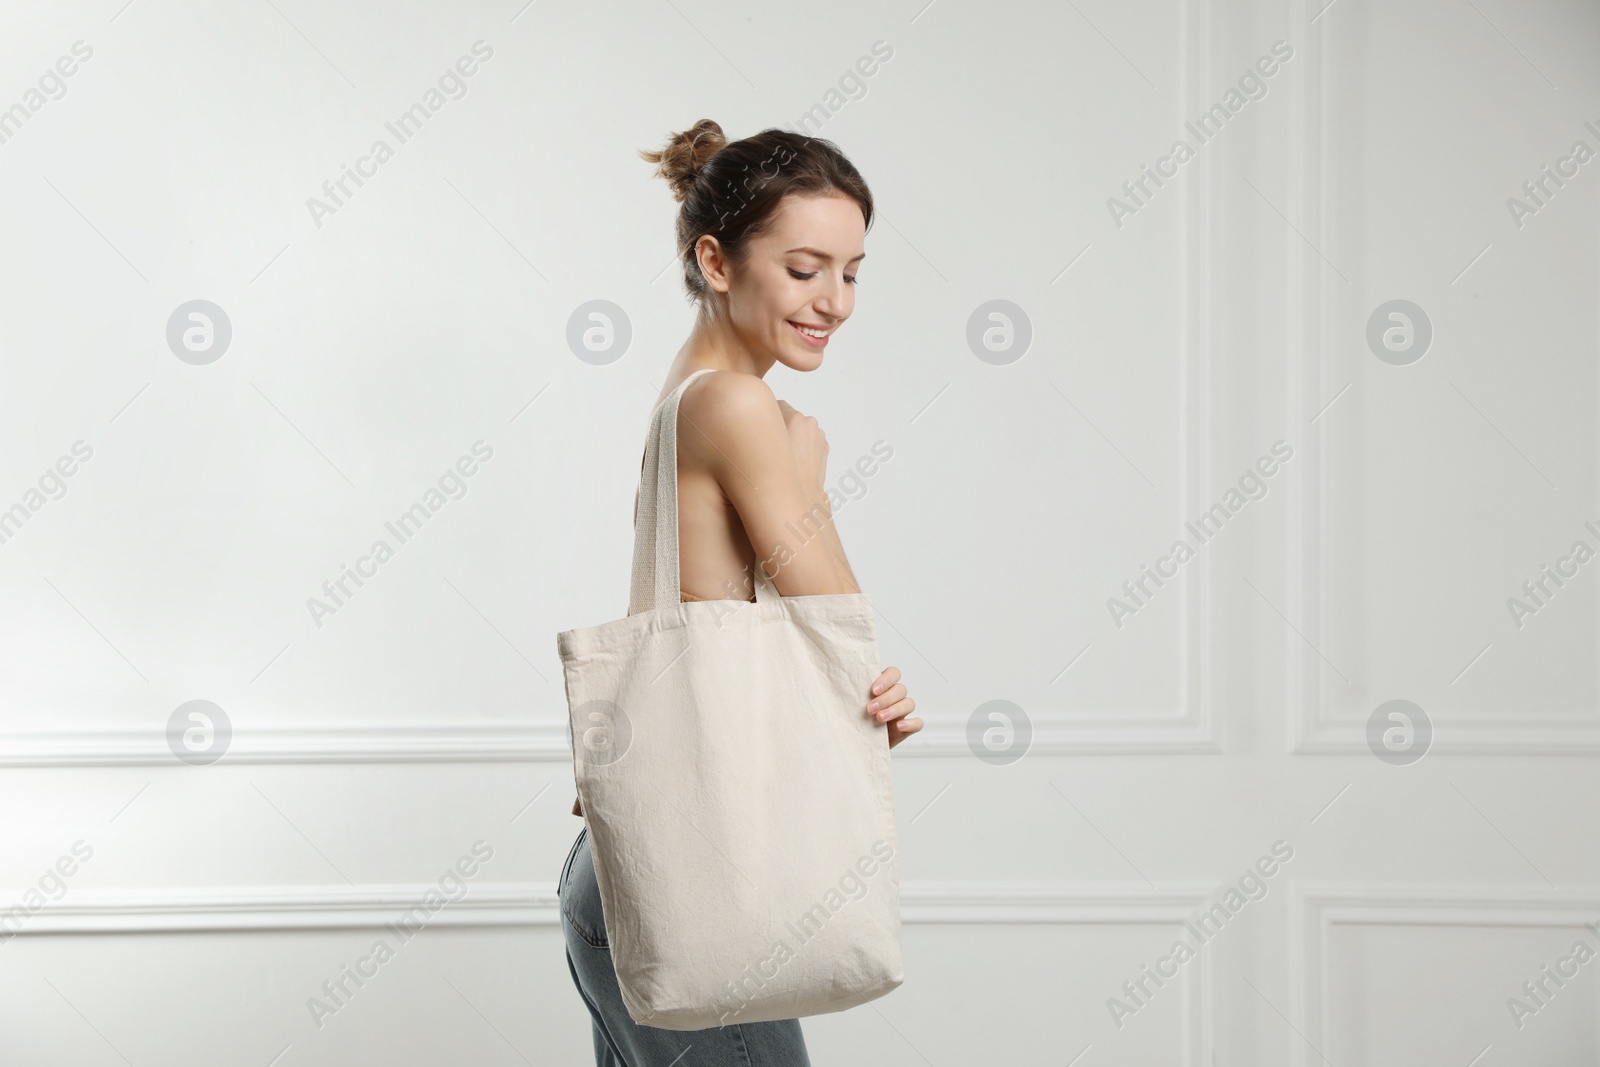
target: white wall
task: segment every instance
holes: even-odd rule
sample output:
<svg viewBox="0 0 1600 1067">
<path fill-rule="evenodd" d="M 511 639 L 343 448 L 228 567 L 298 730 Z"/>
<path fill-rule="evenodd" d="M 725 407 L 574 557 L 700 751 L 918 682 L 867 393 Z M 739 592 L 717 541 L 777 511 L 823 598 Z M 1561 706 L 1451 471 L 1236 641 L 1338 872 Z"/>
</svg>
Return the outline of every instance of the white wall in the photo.
<svg viewBox="0 0 1600 1067">
<path fill-rule="evenodd" d="M 852 156 L 879 199 L 857 311 L 817 375 L 774 372 L 776 391 L 825 425 L 837 474 L 882 439 L 895 451 L 838 520 L 889 661 L 902 667 L 929 728 L 895 751 L 908 981 L 888 999 L 804 1024 L 816 1064 L 1567 1064 L 1600 1058 L 1594 963 L 1537 1003 L 1522 990 L 1600 925 L 1595 565 L 1587 562 L 1534 613 L 1515 621 L 1507 602 L 1581 540 L 1600 550 L 1595 438 L 1600 162 L 1585 162 L 1538 206 L 1521 189 L 1582 143 L 1600 153 L 1600 8 L 1575 2 L 1405 0 L 819 4 L 195 4 L 113 0 L 84 7 L 18 3 L 0 11 L 0 108 L 23 105 L 20 128 L 1 125 L 0 510 L 21 504 L 0 553 L 0 910 L 55 897 L 0 944 L 0 1059 L 9 1064 L 587 1063 L 589 1025 L 562 958 L 553 883 L 577 829 L 555 632 L 625 613 L 632 496 L 646 414 L 690 320 L 673 264 L 671 197 L 632 153 L 705 116 L 739 137 L 833 104 L 822 132 Z M 1216 503 L 1234 512 L 1163 587 L 1118 621 L 1107 604 Z M 632 336 L 620 359 L 596 365 L 568 347 L 568 320 L 596 299 L 621 307 Z M 168 721 L 194 699 L 220 707 L 232 734 L 216 763 L 176 759 Z M 168 321 L 193 299 L 220 307 L 232 334 L 219 358 L 176 354 Z M 1433 336 L 1421 358 L 1368 345 L 1368 320 L 1395 299 L 1422 308 Z M 384 930 L 460 860 L 474 869 L 466 895 L 407 943 Z M 1420 761 L 1369 743 L 1369 720 L 1397 698 L 1421 707 L 1432 728 Z M 399 951 L 319 1027 L 307 1001 L 384 937 Z M 1292 852 L 1210 939 L 1187 928 L 1278 842 Z M 472 77 L 403 145 L 386 127 L 482 41 Z M 1030 344 L 981 359 L 967 338 L 994 299 L 1022 309 Z M 382 537 L 396 552 L 332 612 L 316 619 L 307 602 Z M 332 214 L 307 206 L 381 137 L 395 150 Z M 385 530 L 460 461 L 470 470 L 405 544 Z M 1137 204 L 1120 190 L 1183 138 L 1197 151 Z M 1148 999 L 1122 992 L 1182 937 L 1197 951 Z M 998 699 L 1027 717 L 1000 757 L 972 744 Z M 827 95 L 877 41 L 892 49 L 855 100 Z M 1252 101 L 1226 95 L 1279 40 L 1281 59 Z M 1218 102 L 1238 108 L 1205 144 L 1184 126 Z M 1250 500 L 1228 493 L 1280 441 L 1279 459 Z M 27 94 L 81 40 L 64 93 Z"/>
</svg>

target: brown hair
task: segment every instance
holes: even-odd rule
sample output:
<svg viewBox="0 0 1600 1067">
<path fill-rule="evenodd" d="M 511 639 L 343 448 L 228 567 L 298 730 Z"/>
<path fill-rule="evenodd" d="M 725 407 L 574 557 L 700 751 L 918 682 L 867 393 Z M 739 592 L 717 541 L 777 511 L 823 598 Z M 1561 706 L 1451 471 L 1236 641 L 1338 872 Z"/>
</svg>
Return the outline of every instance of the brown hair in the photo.
<svg viewBox="0 0 1600 1067">
<path fill-rule="evenodd" d="M 639 151 L 645 161 L 657 164 L 656 173 L 667 181 L 681 206 L 676 227 L 685 285 L 691 298 L 700 302 L 709 291 L 694 250 L 700 236 L 712 235 L 735 262 L 742 259 L 746 242 L 764 230 L 786 195 L 818 196 L 841 193 L 857 202 L 869 229 L 873 218 L 873 198 L 861 174 L 831 141 L 774 128 L 728 144 L 718 123 L 704 118 L 688 130 L 673 134 L 660 151 Z"/>
</svg>

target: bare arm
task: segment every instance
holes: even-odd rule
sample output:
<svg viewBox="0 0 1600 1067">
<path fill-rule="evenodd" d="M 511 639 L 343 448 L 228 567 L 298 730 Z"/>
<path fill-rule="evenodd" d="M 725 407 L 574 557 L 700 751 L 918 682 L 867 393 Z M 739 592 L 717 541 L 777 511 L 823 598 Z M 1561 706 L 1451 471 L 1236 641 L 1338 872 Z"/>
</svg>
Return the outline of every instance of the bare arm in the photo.
<svg viewBox="0 0 1600 1067">
<path fill-rule="evenodd" d="M 737 511 L 757 560 L 785 597 L 860 592 L 837 535 L 823 483 L 826 443 L 814 419 L 783 409 L 765 381 L 747 374 L 719 370 L 692 384 L 680 401 L 684 424 L 678 436 L 680 452 L 712 474 Z"/>
<path fill-rule="evenodd" d="M 829 518 L 824 543 L 859 592 L 859 587 L 850 568 L 835 527 L 831 523 L 831 505 L 825 489 L 826 462 L 828 451 L 826 439 L 815 418 L 802 414 L 786 402 L 779 400 L 778 405 L 783 417 L 791 448 L 804 485 L 812 488 L 816 504 L 826 510 Z"/>
<path fill-rule="evenodd" d="M 778 401 L 764 381 L 749 375 L 720 371 L 706 376 L 686 390 L 679 405 L 683 420 L 678 437 L 679 454 L 710 471 L 739 514 L 755 554 L 784 597 L 860 592 L 834 527 L 824 485 L 827 444 L 815 420 Z M 865 713 L 884 723 L 890 749 L 923 727 L 923 720 L 909 716 L 915 706 L 896 666 L 882 670 L 870 688 Z"/>
</svg>

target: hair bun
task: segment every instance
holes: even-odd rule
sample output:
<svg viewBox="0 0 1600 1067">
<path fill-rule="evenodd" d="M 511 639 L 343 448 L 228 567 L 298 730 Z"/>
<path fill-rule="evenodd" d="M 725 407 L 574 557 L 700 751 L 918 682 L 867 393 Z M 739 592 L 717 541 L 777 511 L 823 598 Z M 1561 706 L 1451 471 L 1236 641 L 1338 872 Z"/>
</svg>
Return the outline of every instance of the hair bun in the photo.
<svg viewBox="0 0 1600 1067">
<path fill-rule="evenodd" d="M 677 202 L 685 201 L 693 189 L 696 178 L 705 165 L 727 143 L 720 124 L 708 119 L 702 119 L 688 130 L 674 134 L 660 151 L 640 151 L 640 156 L 648 162 L 657 163 L 656 174 L 668 181 Z"/>
</svg>

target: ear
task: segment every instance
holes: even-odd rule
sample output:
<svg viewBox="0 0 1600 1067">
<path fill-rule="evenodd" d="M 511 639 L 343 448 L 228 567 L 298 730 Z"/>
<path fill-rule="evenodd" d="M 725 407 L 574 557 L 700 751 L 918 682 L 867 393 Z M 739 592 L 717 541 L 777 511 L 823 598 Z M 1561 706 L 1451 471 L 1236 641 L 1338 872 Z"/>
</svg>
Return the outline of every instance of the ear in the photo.
<svg viewBox="0 0 1600 1067">
<path fill-rule="evenodd" d="M 726 294 L 731 288 L 731 264 L 718 239 L 710 235 L 702 235 L 696 243 L 695 250 L 698 266 L 710 290 Z"/>
</svg>

